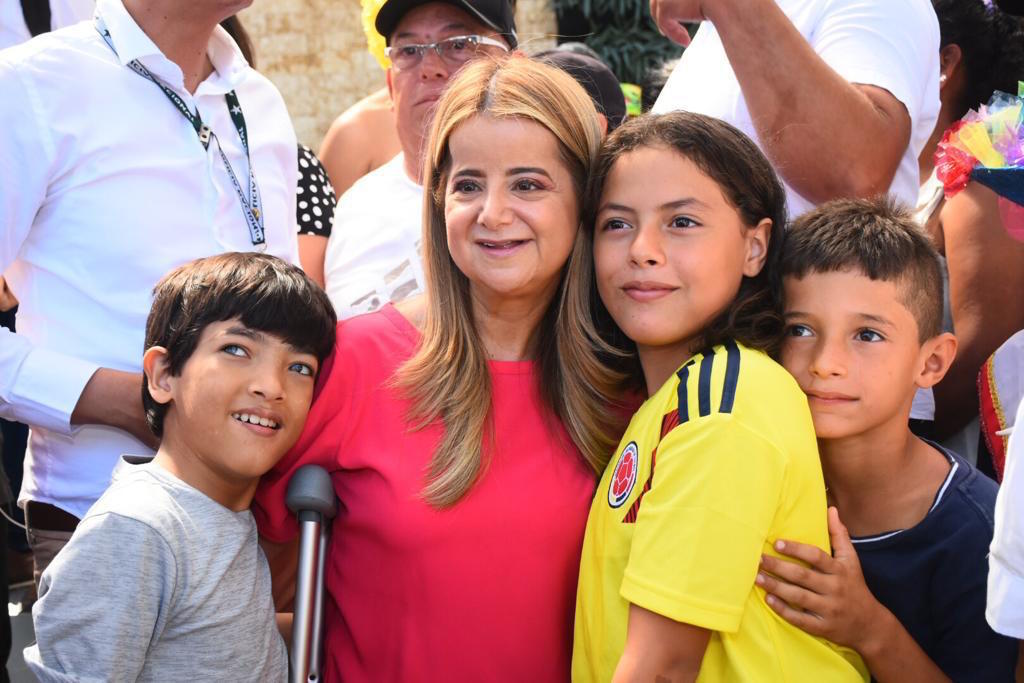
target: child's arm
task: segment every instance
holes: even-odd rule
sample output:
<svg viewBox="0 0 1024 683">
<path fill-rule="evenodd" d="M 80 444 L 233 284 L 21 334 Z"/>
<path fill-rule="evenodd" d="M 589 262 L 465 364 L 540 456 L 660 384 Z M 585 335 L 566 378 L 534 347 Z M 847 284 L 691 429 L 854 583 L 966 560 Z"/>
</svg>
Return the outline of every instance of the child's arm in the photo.
<svg viewBox="0 0 1024 683">
<path fill-rule="evenodd" d="M 277 628 L 287 646 L 290 652 L 294 617 L 294 612 L 278 612 L 275 616 Z"/>
<path fill-rule="evenodd" d="M 855 650 L 861 655 L 875 679 L 882 683 L 890 682 L 945 681 L 950 680 L 926 654 L 893 614 L 875 599 L 865 583 L 855 548 L 834 507 L 828 509 L 828 522 L 834 558 L 816 547 L 790 541 L 776 543 L 779 552 L 807 563 L 808 567 L 765 555 L 757 581 L 766 591 L 766 601 L 784 619 L 807 632 Z"/>
<path fill-rule="evenodd" d="M 150 646 L 161 634 L 168 618 L 175 592 L 177 570 L 174 555 L 166 541 L 145 523 L 110 513 L 83 520 L 72 538 L 43 575 L 39 599 L 32 609 L 37 645 L 26 651 L 26 664 L 41 681 L 82 680 L 135 681 L 142 672 Z"/>
<path fill-rule="evenodd" d="M 267 559 L 271 574 L 272 582 L 272 592 L 275 608 L 279 613 L 292 611 L 294 603 L 295 584 L 298 570 L 298 562 L 299 540 L 298 536 L 285 543 L 276 543 L 260 535 L 259 544 Z"/>
<path fill-rule="evenodd" d="M 628 683 L 643 681 L 669 681 L 673 683 L 690 683 L 696 680 L 710 636 L 709 630 L 673 620 L 635 605 L 630 604 L 625 649 L 615 671 L 612 683 Z"/>
</svg>

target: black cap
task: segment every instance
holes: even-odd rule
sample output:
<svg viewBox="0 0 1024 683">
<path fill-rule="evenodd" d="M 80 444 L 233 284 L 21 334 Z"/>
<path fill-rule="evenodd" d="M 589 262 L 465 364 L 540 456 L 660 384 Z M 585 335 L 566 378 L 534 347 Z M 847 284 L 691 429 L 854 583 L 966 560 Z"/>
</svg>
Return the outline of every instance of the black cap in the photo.
<svg viewBox="0 0 1024 683">
<path fill-rule="evenodd" d="M 513 50 L 517 45 L 513 3 L 508 0 L 387 0 L 380 8 L 375 21 L 375 28 L 386 40 L 390 45 L 390 38 L 402 17 L 415 7 L 436 2 L 453 5 L 465 11 L 471 16 L 502 35 Z"/>
<path fill-rule="evenodd" d="M 619 83 L 611 69 L 601 60 L 569 50 L 555 49 L 539 52 L 533 57 L 561 69 L 569 74 L 583 87 L 593 100 L 597 110 L 605 116 L 608 122 L 608 132 L 612 131 L 624 121 L 626 114 L 625 98 Z"/>
</svg>

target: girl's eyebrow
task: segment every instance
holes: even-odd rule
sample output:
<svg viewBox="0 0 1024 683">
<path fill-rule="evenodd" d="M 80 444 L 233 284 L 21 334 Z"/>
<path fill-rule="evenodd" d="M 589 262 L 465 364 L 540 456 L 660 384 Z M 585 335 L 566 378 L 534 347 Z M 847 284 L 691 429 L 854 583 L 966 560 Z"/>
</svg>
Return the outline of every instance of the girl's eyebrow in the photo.
<svg viewBox="0 0 1024 683">
<path fill-rule="evenodd" d="M 671 210 L 690 207 L 708 209 L 708 204 L 694 197 L 685 197 L 661 204 L 658 210 Z M 608 210 L 620 212 L 636 213 L 635 209 L 628 206 L 611 202 L 608 202 L 599 206 L 598 213 Z"/>
<path fill-rule="evenodd" d="M 708 205 L 704 202 L 694 197 L 684 197 L 661 205 L 660 209 L 674 209 L 688 207 L 695 207 L 707 209 Z"/>
<path fill-rule="evenodd" d="M 600 205 L 598 209 L 598 213 L 610 210 L 622 213 L 636 213 L 635 209 L 625 205 L 609 202 Z"/>
</svg>

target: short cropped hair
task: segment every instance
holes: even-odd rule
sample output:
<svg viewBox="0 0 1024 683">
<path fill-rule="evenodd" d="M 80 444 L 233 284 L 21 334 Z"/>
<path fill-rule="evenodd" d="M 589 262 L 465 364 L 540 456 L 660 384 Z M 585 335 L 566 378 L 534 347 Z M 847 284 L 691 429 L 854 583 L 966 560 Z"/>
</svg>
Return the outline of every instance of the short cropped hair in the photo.
<svg viewBox="0 0 1024 683">
<path fill-rule="evenodd" d="M 146 323 L 145 349 L 157 346 L 166 348 L 168 368 L 171 375 L 178 376 L 196 348 L 203 330 L 210 324 L 235 319 L 250 329 L 273 335 L 302 352 L 313 354 L 321 364 L 333 349 L 335 338 L 336 314 L 325 292 L 298 268 L 274 256 L 254 253 L 226 253 L 192 261 L 171 271 L 154 287 L 154 301 Z M 167 406 L 154 400 L 144 379 L 142 389 L 142 398 L 148 425 L 156 436 L 161 436 Z"/>
<path fill-rule="evenodd" d="M 943 285 L 939 256 L 930 238 L 913 219 L 909 211 L 890 197 L 884 195 L 871 199 L 843 199 L 826 203 L 796 219 L 785 235 L 782 262 L 782 275 L 803 278 L 806 274 L 856 270 L 871 279 L 896 283 L 902 290 L 902 302 L 915 318 L 921 343 L 941 333 L 943 316 Z"/>
</svg>

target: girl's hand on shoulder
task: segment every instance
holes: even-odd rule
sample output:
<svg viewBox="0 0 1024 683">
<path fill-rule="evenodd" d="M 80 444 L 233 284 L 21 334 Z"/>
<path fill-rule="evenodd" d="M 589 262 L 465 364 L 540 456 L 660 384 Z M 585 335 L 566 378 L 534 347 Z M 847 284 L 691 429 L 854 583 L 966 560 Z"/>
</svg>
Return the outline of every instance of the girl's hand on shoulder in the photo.
<svg viewBox="0 0 1024 683">
<path fill-rule="evenodd" d="M 861 652 L 866 640 L 875 632 L 874 624 L 878 623 L 878 610 L 885 609 L 874 597 L 866 585 L 858 558 L 846 528 L 840 521 L 836 507 L 828 509 L 828 525 L 834 556 L 830 556 L 818 547 L 791 541 L 777 541 L 775 547 L 779 553 L 803 562 L 808 566 L 766 555 L 762 556 L 761 569 L 755 581 L 767 592 L 765 598 L 768 605 L 785 620 L 807 632 Z"/>
</svg>

